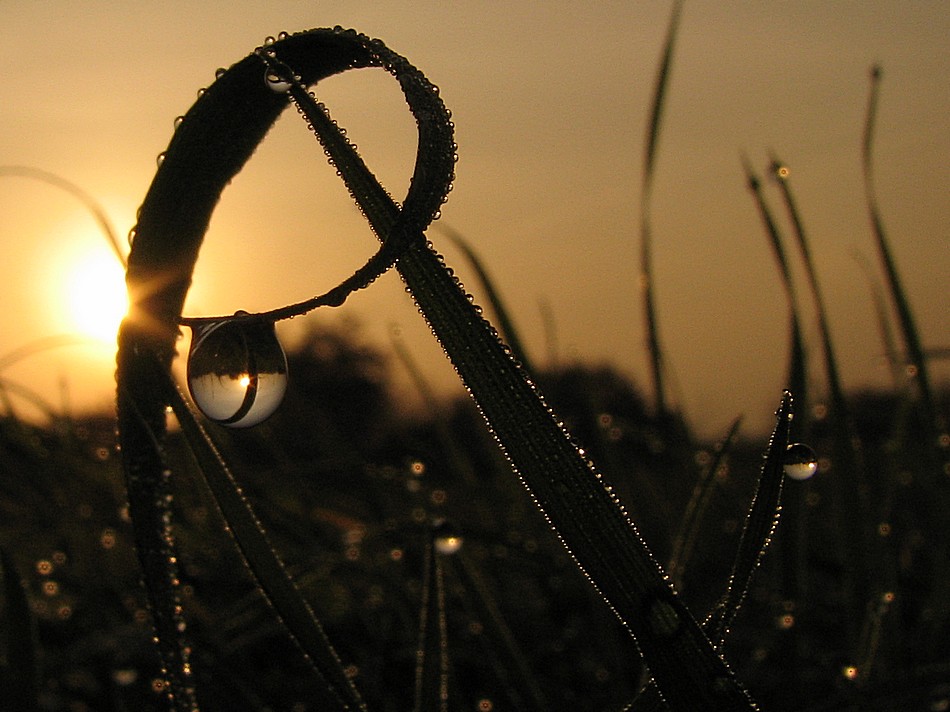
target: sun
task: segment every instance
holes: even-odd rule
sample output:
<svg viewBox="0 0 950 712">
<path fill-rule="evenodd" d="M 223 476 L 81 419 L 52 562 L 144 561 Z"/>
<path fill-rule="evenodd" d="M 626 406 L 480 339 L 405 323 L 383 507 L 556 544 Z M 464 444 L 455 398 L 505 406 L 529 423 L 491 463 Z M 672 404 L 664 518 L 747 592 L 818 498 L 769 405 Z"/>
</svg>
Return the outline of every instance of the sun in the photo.
<svg viewBox="0 0 950 712">
<path fill-rule="evenodd" d="M 62 283 L 62 302 L 67 318 L 69 331 L 98 340 L 114 342 L 121 322 L 127 311 L 128 305 L 123 269 L 115 257 L 104 250 L 96 250 L 78 256 L 75 260 L 71 260 Z"/>
</svg>

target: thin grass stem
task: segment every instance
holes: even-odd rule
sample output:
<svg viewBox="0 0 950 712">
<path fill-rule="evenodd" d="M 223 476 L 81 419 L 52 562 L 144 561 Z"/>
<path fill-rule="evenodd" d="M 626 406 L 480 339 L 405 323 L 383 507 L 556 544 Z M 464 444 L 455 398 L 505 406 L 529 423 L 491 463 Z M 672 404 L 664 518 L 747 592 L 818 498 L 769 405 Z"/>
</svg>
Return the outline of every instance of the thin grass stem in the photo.
<svg viewBox="0 0 950 712">
<path fill-rule="evenodd" d="M 0 166 L 0 176 L 15 176 L 31 178 L 59 188 L 69 193 L 79 200 L 90 212 L 100 228 L 102 233 L 119 262 L 125 267 L 126 257 L 119 239 L 110 219 L 103 208 L 96 200 L 77 185 L 53 173 L 44 170 L 26 166 Z"/>
<path fill-rule="evenodd" d="M 674 46 L 683 2 L 677 0 L 673 6 L 656 78 L 647 130 L 641 191 L 640 283 L 646 320 L 647 343 L 657 417 L 665 420 L 668 414 L 664 379 L 665 359 L 659 335 L 659 325 L 655 303 L 655 278 L 652 253 L 653 245 L 651 217 L 651 200 L 662 118 L 671 70 Z"/>
</svg>

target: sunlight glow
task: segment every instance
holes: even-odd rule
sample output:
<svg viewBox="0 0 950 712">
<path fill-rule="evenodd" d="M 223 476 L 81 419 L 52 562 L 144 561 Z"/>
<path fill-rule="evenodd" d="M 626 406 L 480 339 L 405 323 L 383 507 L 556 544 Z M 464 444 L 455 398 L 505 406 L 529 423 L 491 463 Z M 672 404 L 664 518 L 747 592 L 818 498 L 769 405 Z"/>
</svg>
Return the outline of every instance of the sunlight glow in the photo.
<svg viewBox="0 0 950 712">
<path fill-rule="evenodd" d="M 111 342 L 115 340 L 119 325 L 127 310 L 128 304 L 123 269 L 114 257 L 104 250 L 87 253 L 71 263 L 62 287 L 62 303 L 69 317 L 70 329 L 87 336 Z"/>
</svg>

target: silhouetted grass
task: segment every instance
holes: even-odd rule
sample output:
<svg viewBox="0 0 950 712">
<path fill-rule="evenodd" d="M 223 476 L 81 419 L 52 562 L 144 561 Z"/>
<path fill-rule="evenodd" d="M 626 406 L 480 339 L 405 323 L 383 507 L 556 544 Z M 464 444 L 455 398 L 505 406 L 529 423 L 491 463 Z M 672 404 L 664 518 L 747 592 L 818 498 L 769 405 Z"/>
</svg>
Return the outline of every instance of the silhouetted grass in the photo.
<svg viewBox="0 0 950 712">
<path fill-rule="evenodd" d="M 25 709 L 374 709 L 696 709 L 776 709 L 933 709 L 950 699 L 946 563 L 947 483 L 934 475 L 934 422 L 907 392 L 847 395 L 840 381 L 804 228 L 787 181 L 778 183 L 817 304 L 831 407 L 827 417 L 800 410 L 792 422 L 792 395 L 785 393 L 767 446 L 738 438 L 738 419 L 720 445 L 702 448 L 672 429 L 659 373 L 663 358 L 653 328 L 654 414 L 631 384 L 610 370 L 570 366 L 527 372 L 422 235 L 448 191 L 454 160 L 451 125 L 437 92 L 406 60 L 362 36 L 336 29 L 278 38 L 222 74 L 181 122 L 144 204 L 128 264 L 133 306 L 120 338 L 118 398 L 122 468 L 113 454 L 112 419 L 67 419 L 45 429 L 7 417 L 0 419 L 0 546 L 4 554 L 4 613 L 20 650 L 7 641 L 3 670 L 24 680 L 39 659 L 39 685 L 14 689 Z M 291 99 L 307 119 L 382 243 L 376 255 L 334 291 L 286 309 L 336 304 L 394 263 L 474 398 L 410 418 L 387 395 L 385 358 L 338 334 L 313 331 L 289 357 L 291 386 L 285 405 L 267 422 L 242 432 L 199 423 L 170 378 L 169 366 L 191 269 L 217 196 Z M 305 86 L 354 66 L 384 66 L 399 79 L 421 128 L 415 192 L 398 207 Z M 789 384 L 804 387 L 805 353 L 794 286 L 780 231 L 752 169 L 745 171 L 790 300 Z M 791 427 L 808 436 L 822 457 L 818 474 L 806 481 L 784 480 L 783 463 Z M 655 92 L 645 171 L 650 183 L 679 7 L 676 3 Z M 408 346 L 397 340 L 395 352 L 426 391 Z M 442 552 L 447 521 L 459 539 Z M 656 559 L 675 561 L 673 585 Z M 173 408 L 180 430 L 168 431 L 166 405 Z M 281 310 L 235 320 L 279 318 Z M 38 647 L 23 642 L 35 624 Z M 486 291 L 498 293 L 481 266 Z"/>
</svg>

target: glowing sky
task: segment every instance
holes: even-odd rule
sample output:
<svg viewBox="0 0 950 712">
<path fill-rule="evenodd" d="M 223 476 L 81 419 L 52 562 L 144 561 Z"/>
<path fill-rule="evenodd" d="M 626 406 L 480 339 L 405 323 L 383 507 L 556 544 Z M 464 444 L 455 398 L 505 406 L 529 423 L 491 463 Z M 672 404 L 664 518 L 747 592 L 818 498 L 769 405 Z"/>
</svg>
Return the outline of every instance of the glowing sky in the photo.
<svg viewBox="0 0 950 712">
<path fill-rule="evenodd" d="M 648 388 L 642 312 L 637 286 L 639 191 L 645 129 L 655 71 L 670 11 L 669 2 L 364 2 L 90 3 L 5 1 L 1 3 L 0 165 L 33 165 L 73 181 L 100 201 L 122 234 L 130 228 L 177 115 L 184 114 L 216 69 L 241 59 L 270 34 L 338 24 L 381 38 L 435 81 L 454 116 L 460 155 L 458 178 L 442 220 L 468 238 L 490 268 L 537 361 L 548 358 L 540 300 L 549 305 L 557 326 L 559 358 L 613 364 Z M 881 62 L 884 72 L 875 156 L 878 195 L 897 261 L 927 347 L 949 346 L 950 187 L 950 5 L 945 2 L 741 2 L 711 0 L 685 3 L 663 127 L 653 205 L 658 313 L 681 404 L 701 433 L 722 433 L 734 416 L 745 412 L 751 429 L 762 429 L 779 400 L 786 366 L 786 308 L 776 268 L 741 172 L 740 151 L 762 171 L 772 150 L 787 164 L 817 262 L 846 388 L 889 383 L 867 280 L 853 253 L 877 262 L 862 196 L 859 150 L 871 63 Z M 304 124 L 289 112 L 225 194 L 207 237 L 186 311 L 194 315 L 272 308 L 325 291 L 362 262 L 376 244 Z M 71 328 L 54 283 L 64 281 L 57 256 L 108 250 L 88 212 L 70 196 L 35 181 L 0 177 L 3 289 L 0 355 Z M 336 77 L 316 89 L 392 194 L 401 198 L 415 148 L 414 129 L 394 81 L 381 71 L 365 71 Z M 337 310 L 311 318 L 355 321 L 363 337 L 385 348 L 394 323 L 440 389 L 453 389 L 454 374 L 393 272 Z M 112 355 L 108 345 L 53 348 L 5 369 L 0 375 L 32 388 L 58 410 L 65 396 L 73 408 L 112 402 Z M 429 235 L 473 292 L 479 290 L 459 254 L 436 230 Z M 815 328 L 809 320 L 815 376 L 820 381 Z M 767 193 L 778 213 L 778 194 Z M 935 373 L 947 378 L 946 361 Z"/>
</svg>

